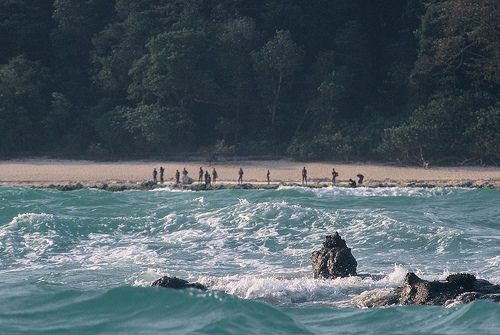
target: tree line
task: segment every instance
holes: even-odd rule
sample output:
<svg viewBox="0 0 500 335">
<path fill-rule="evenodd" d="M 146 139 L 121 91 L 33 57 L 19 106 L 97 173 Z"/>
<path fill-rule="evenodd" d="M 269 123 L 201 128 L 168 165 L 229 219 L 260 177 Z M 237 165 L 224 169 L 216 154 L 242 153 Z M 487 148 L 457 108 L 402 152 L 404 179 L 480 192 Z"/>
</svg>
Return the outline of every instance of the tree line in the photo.
<svg viewBox="0 0 500 335">
<path fill-rule="evenodd" d="M 426 160 L 437 163 L 473 163 L 496 164 L 500 161 L 500 3 L 496 0 L 252 0 L 60 0 L 48 1 L 0 0 L 0 156 L 55 152 L 60 155 L 109 155 L 117 157 L 199 151 L 227 155 L 283 155 L 303 160 L 360 160 L 398 161 L 412 165 Z"/>
</svg>

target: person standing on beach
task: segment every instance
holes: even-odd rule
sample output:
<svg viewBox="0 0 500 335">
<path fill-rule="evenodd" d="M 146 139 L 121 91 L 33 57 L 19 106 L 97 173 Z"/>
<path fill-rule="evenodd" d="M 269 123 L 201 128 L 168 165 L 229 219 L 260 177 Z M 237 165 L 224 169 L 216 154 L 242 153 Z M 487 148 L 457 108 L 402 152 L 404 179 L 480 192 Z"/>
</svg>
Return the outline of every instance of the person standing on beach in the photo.
<svg viewBox="0 0 500 335">
<path fill-rule="evenodd" d="M 180 182 L 180 173 L 178 169 L 177 168 L 175 175 L 176 184 L 179 184 Z"/>
<path fill-rule="evenodd" d="M 338 173 L 335 169 L 334 167 L 332 170 L 332 184 L 335 185 L 336 179 L 336 178 L 339 174 Z"/>
<path fill-rule="evenodd" d="M 305 184 L 307 185 L 307 171 L 305 165 L 302 170 L 302 184 L 306 183 Z"/>
<path fill-rule="evenodd" d="M 210 183 L 210 175 L 207 169 L 205 172 L 204 179 L 205 177 L 205 185 L 209 185 Z"/>
<path fill-rule="evenodd" d="M 203 167 L 200 167 L 199 174 L 199 183 L 202 183 L 204 172 L 202 168 Z"/>
<path fill-rule="evenodd" d="M 218 175 L 215 168 L 213 168 L 212 175 L 213 179 L 213 183 L 215 183 L 218 176 Z"/>
<path fill-rule="evenodd" d="M 183 168 L 183 176 L 187 176 L 188 174 L 188 170 L 187 172 L 186 168 Z"/>
<path fill-rule="evenodd" d="M 238 184 L 242 184 L 243 179 L 243 175 L 244 173 L 242 169 L 243 168 L 240 168 L 238 174 L 239 174 L 238 183 Z"/>
<path fill-rule="evenodd" d="M 267 176 L 266 174 L 267 178 L 267 182 L 269 186 L 270 183 L 270 172 L 271 171 L 267 170 Z"/>
<path fill-rule="evenodd" d="M 165 170 L 161 165 L 160 170 L 160 183 L 163 184 L 164 180 L 164 172 Z"/>
<path fill-rule="evenodd" d="M 153 183 L 156 184 L 157 184 L 157 172 L 156 168 L 154 168 L 153 173 Z"/>
<path fill-rule="evenodd" d="M 358 185 L 362 185 L 363 183 L 364 175 L 360 174 L 357 174 L 358 180 Z"/>
</svg>

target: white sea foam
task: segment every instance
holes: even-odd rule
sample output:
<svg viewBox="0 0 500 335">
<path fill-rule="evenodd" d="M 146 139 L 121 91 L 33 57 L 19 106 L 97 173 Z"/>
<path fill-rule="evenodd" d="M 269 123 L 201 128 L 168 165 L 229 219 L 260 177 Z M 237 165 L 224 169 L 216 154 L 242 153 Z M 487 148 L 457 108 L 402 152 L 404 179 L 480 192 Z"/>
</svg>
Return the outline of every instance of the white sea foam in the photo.
<svg viewBox="0 0 500 335">
<path fill-rule="evenodd" d="M 193 192 L 195 191 L 185 189 L 181 189 L 166 187 L 163 187 L 159 188 L 155 188 L 151 190 L 148 191 L 151 192 L 164 192 L 181 193 Z"/>
<path fill-rule="evenodd" d="M 297 186 L 286 186 L 280 185 L 277 190 L 295 190 L 305 194 L 312 193 L 319 197 L 344 196 L 369 197 L 430 197 L 450 194 L 456 190 L 467 191 L 472 191 L 468 188 L 450 188 L 436 187 L 432 188 L 412 187 L 364 187 L 350 188 L 334 186 L 330 186 L 318 188 L 313 188 Z"/>
<path fill-rule="evenodd" d="M 134 274 L 125 280 L 125 283 L 135 286 L 147 287 L 151 285 L 152 282 L 164 276 L 170 276 L 168 272 L 163 269 L 155 268 L 147 268 L 147 269 Z"/>
<path fill-rule="evenodd" d="M 53 245 L 53 238 L 57 235 L 52 229 L 39 229 L 55 218 L 52 214 L 42 213 L 23 213 L 16 216 L 6 225 L 0 228 L 0 237 L 1 245 L 7 254 L 16 255 L 23 255 L 28 252 L 27 258 L 34 260 L 41 256 L 45 251 Z"/>
<path fill-rule="evenodd" d="M 39 225 L 39 224 L 47 221 L 48 220 L 52 220 L 54 217 L 54 215 L 45 213 L 21 213 L 14 217 L 9 223 L 6 227 L 4 227 L 0 230 L 0 234 L 5 228 L 14 228 L 19 226 L 17 225 L 28 225 L 26 224 L 33 225 Z"/>
<path fill-rule="evenodd" d="M 395 264 L 394 271 L 378 280 L 368 277 L 363 278 L 357 277 L 340 278 L 333 280 L 313 279 L 309 275 L 289 276 L 273 275 L 267 276 L 238 275 L 219 277 L 202 276 L 196 280 L 212 289 L 235 295 L 241 298 L 260 300 L 275 304 L 281 304 L 286 305 L 319 303 L 337 305 L 347 303 L 364 291 L 377 289 L 388 291 L 402 283 L 407 270 Z"/>
<path fill-rule="evenodd" d="M 126 236 L 92 233 L 90 233 L 87 240 L 83 240 L 70 251 L 62 255 L 53 255 L 50 260 L 53 264 L 65 264 L 69 263 L 88 270 L 94 270 L 118 268 L 128 268 L 132 266 L 152 266 L 163 263 L 163 259 L 159 257 L 155 250 L 150 250 L 147 246 L 148 241 L 142 238 L 136 238 L 132 236 Z"/>
<path fill-rule="evenodd" d="M 26 234 L 23 236 L 24 240 L 23 244 L 25 245 L 26 249 L 30 251 L 26 256 L 28 258 L 34 260 L 38 259 L 42 255 L 44 254 L 47 249 L 51 247 L 54 243 L 53 239 L 47 237 L 42 235 L 41 233 L 35 232 L 36 233 Z"/>
</svg>

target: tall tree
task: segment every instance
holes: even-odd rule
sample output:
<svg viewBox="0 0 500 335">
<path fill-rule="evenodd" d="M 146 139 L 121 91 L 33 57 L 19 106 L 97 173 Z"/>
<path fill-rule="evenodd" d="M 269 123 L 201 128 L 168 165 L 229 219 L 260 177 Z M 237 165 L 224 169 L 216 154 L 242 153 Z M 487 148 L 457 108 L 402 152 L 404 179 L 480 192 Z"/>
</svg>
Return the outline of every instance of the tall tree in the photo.
<svg viewBox="0 0 500 335">
<path fill-rule="evenodd" d="M 50 84 L 48 74 L 48 69 L 44 67 L 38 62 L 28 60 L 23 56 L 19 56 L 11 59 L 8 64 L 0 66 L 0 132 L 2 135 L 2 141 L 0 141 L 0 153 L 5 153 L 29 151 L 33 151 L 39 149 L 44 144 L 43 139 L 43 122 L 49 110 L 49 88 Z"/>
<path fill-rule="evenodd" d="M 255 71 L 257 77 L 263 103 L 269 115 L 269 120 L 274 140 L 278 141 L 278 134 L 277 121 L 281 118 L 283 123 L 289 125 L 294 116 L 281 108 L 283 96 L 294 84 L 293 80 L 300 69 L 303 56 L 303 51 L 292 39 L 289 31 L 278 30 L 273 38 L 269 41 L 258 51 L 252 53 Z M 278 114 L 283 113 L 283 115 Z"/>
</svg>

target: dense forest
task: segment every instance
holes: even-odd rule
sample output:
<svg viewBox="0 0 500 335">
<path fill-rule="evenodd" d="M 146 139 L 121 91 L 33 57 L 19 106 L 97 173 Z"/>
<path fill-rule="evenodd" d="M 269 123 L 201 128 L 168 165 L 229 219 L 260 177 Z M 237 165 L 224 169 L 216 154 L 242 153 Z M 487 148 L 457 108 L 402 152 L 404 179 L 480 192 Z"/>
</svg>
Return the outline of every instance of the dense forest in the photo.
<svg viewBox="0 0 500 335">
<path fill-rule="evenodd" d="M 437 164 L 500 164 L 500 0 L 196 0 L 0 0 L 0 156 L 7 157 L 48 153 L 63 156 L 119 157 L 166 156 L 181 152 L 217 155 L 256 155 L 287 156 L 302 160 L 372 160 L 419 164 L 424 160 Z"/>
</svg>

